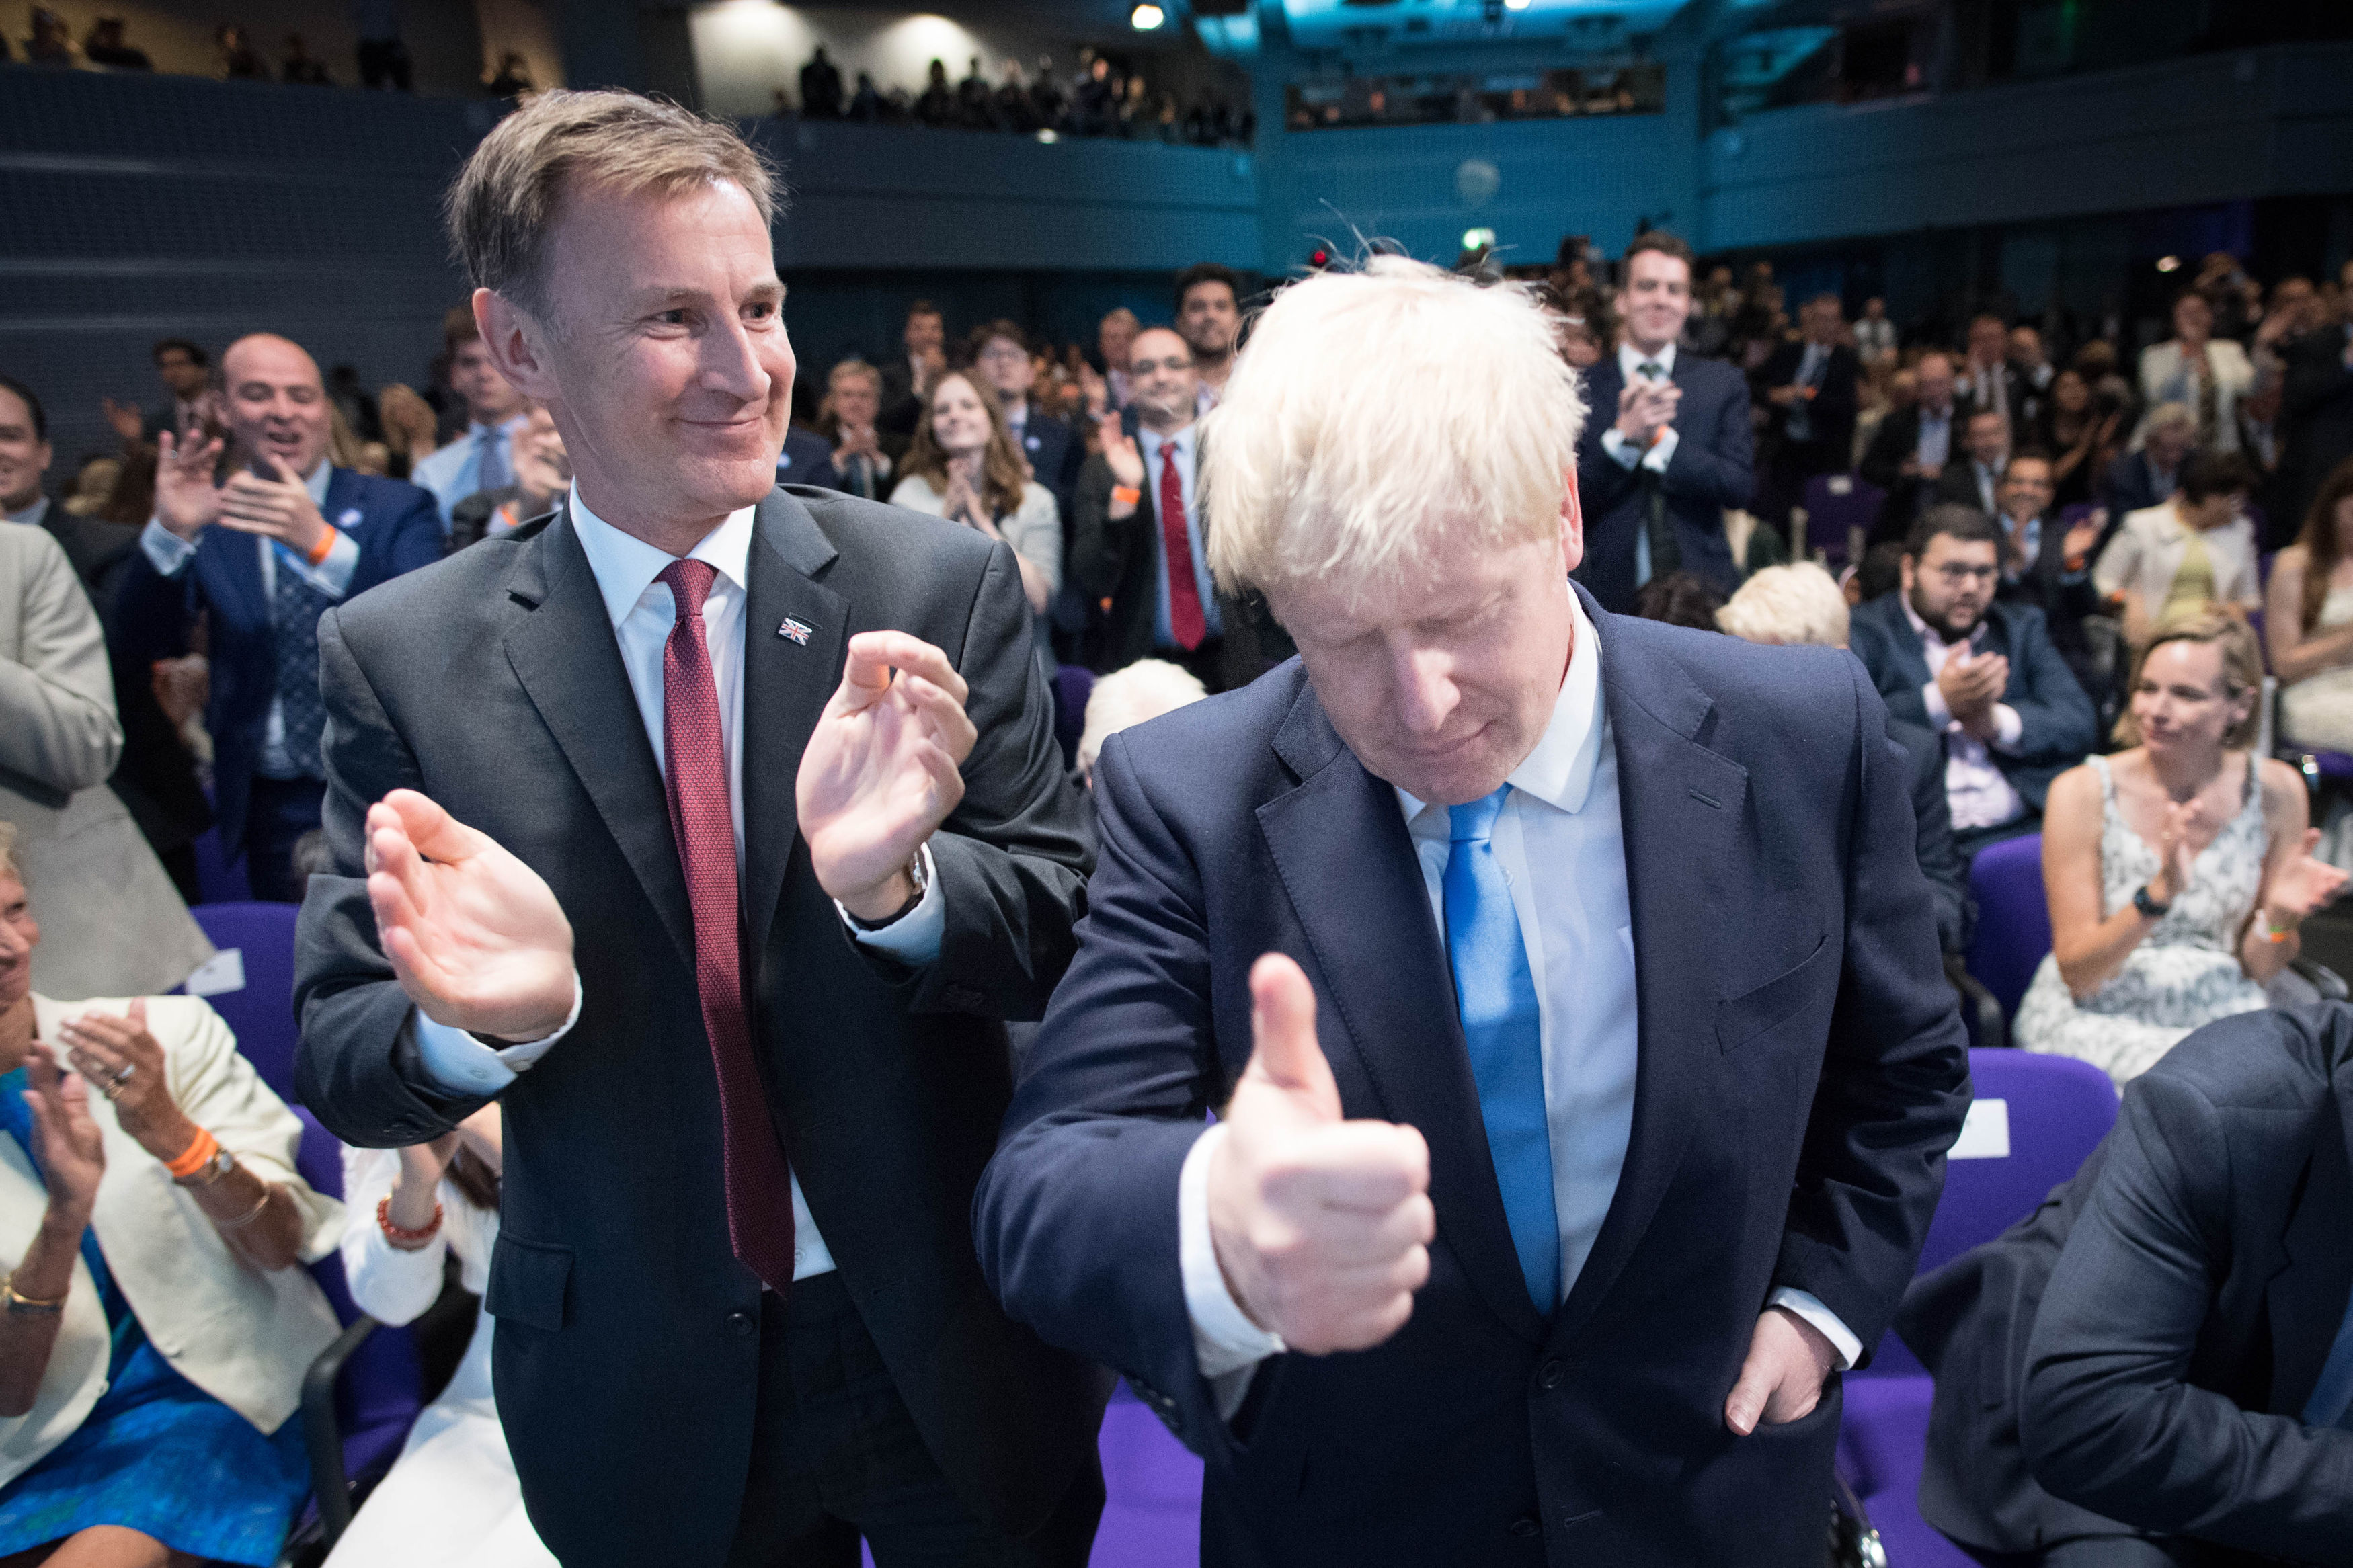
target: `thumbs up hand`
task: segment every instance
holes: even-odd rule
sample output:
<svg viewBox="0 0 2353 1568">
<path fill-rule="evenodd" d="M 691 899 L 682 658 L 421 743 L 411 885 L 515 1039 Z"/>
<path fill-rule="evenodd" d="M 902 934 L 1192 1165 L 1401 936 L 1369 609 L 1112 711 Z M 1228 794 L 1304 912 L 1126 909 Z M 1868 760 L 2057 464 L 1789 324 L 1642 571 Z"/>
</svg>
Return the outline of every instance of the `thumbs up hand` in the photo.
<svg viewBox="0 0 2353 1568">
<path fill-rule="evenodd" d="M 1254 1053 L 1224 1112 L 1224 1135 L 1210 1162 L 1207 1206 L 1216 1255 L 1229 1291 L 1247 1317 L 1298 1351 L 1316 1354 L 1379 1345 L 1403 1326 L 1430 1269 L 1428 1245 L 1434 1236 L 1427 1144 L 1415 1128 L 1372 1121 L 1344 1121 L 1334 1077 L 1315 1038 L 1314 990 L 1295 962 L 1268 953 L 1252 969 Z"/>
</svg>

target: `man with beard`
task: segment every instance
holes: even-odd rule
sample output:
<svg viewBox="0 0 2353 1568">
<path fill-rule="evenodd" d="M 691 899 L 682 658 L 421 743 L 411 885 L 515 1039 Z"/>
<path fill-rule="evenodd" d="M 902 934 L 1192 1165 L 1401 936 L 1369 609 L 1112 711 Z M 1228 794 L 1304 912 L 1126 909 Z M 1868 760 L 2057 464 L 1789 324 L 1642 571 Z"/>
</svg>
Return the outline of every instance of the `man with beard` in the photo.
<svg viewBox="0 0 2353 1568">
<path fill-rule="evenodd" d="M 1200 263 L 1181 271 L 1175 283 L 1176 329 L 1190 352 L 1198 385 L 1198 412 L 1205 414 L 1216 405 L 1230 374 L 1240 331 L 1240 276 L 1231 269 L 1215 263 Z"/>
</svg>

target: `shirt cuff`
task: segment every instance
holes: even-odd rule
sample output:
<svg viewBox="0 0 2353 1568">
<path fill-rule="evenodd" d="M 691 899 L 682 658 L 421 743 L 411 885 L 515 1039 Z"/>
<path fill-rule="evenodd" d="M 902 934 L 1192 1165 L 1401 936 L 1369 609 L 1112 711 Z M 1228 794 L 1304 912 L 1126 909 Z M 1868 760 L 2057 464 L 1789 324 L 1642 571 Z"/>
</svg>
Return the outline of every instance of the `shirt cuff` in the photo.
<svg viewBox="0 0 2353 1568">
<path fill-rule="evenodd" d="M 586 994 L 575 969 L 574 1003 L 568 1016 L 555 1031 L 542 1039 L 493 1049 L 467 1031 L 431 1020 L 419 1012 L 413 1013 L 413 1026 L 420 1062 L 439 1087 L 457 1095 L 489 1097 L 501 1091 L 575 1026 L 581 1015 Z"/>
<path fill-rule="evenodd" d="M 150 563 L 159 574 L 167 578 L 176 575 L 195 552 L 195 545 L 173 533 L 161 523 L 160 519 L 151 518 L 139 535 L 139 545 Z"/>
<path fill-rule="evenodd" d="M 1953 721 L 1953 714 L 1941 691 L 1938 682 L 1933 679 L 1922 688 L 1922 696 L 1930 726 L 1940 731 L 1948 729 Z"/>
<path fill-rule="evenodd" d="M 1679 444 L 1679 433 L 1671 426 L 1661 431 L 1642 458 L 1641 466 L 1653 471 L 1664 474 Z"/>
<path fill-rule="evenodd" d="M 2022 734 L 2022 719 L 2014 708 L 2005 703 L 1996 705 L 1993 710 L 1996 723 L 1996 732 L 1991 743 L 1994 749 L 2008 752 L 2016 752 Z"/>
<path fill-rule="evenodd" d="M 1200 1372 L 1213 1385 L 1222 1419 L 1230 1420 L 1247 1391 L 1250 1379 L 1233 1375 L 1248 1372 L 1259 1363 L 1287 1349 L 1281 1338 L 1258 1327 L 1243 1312 L 1230 1294 L 1216 1256 L 1208 1216 L 1207 1188 L 1211 1160 L 1228 1129 L 1217 1124 L 1206 1130 L 1190 1149 L 1179 1174 L 1178 1207 L 1181 1276 Z"/>
<path fill-rule="evenodd" d="M 923 871 L 924 889 L 915 907 L 886 925 L 873 929 L 860 928 L 839 900 L 835 900 L 838 910 L 857 942 L 883 952 L 911 968 L 925 967 L 939 956 L 944 931 L 944 896 L 928 841 L 918 851 Z"/>
<path fill-rule="evenodd" d="M 1642 456 L 1641 451 L 1620 431 L 1613 426 L 1604 432 L 1600 441 L 1604 451 L 1621 467 L 1630 470 L 1638 465 Z"/>
<path fill-rule="evenodd" d="M 299 552 L 280 543 L 277 548 L 277 564 L 280 570 L 292 569 L 297 575 L 323 594 L 339 600 L 344 596 L 359 559 L 359 547 L 350 534 L 339 529 L 333 530 L 334 539 L 326 554 L 315 567 Z"/>
<path fill-rule="evenodd" d="M 1790 1288 L 1777 1289 L 1768 1300 L 1768 1307 L 1784 1308 L 1805 1321 L 1828 1338 L 1840 1359 L 1835 1369 L 1843 1373 L 1856 1365 L 1862 1347 L 1858 1338 L 1820 1300 L 1809 1292 Z"/>
</svg>

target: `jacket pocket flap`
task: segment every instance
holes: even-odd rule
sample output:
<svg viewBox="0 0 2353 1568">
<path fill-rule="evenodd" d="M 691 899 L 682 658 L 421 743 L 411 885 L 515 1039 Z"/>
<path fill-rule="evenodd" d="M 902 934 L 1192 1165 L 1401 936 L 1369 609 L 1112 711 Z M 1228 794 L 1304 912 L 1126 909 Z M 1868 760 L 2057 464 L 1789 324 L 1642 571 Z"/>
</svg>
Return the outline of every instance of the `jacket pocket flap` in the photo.
<svg viewBox="0 0 2353 1568">
<path fill-rule="evenodd" d="M 499 1321 L 554 1332 L 564 1329 L 568 1313 L 568 1285 L 574 1257 L 570 1248 L 523 1241 L 501 1233 L 495 1243 L 484 1309 Z"/>
<path fill-rule="evenodd" d="M 1821 967 L 1830 954 L 1827 936 L 1819 938 L 1809 956 L 1788 970 L 1738 996 L 1718 1003 L 1715 1026 L 1721 1050 L 1727 1053 L 1780 1025 L 1803 1008 L 1810 999 Z"/>
</svg>

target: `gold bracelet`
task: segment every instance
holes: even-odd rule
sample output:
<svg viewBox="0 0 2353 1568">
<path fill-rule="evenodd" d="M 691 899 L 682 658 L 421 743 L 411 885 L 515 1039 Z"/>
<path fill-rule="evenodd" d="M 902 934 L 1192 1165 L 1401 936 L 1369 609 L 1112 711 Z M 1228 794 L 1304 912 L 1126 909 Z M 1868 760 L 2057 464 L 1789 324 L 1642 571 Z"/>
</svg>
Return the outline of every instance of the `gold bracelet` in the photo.
<svg viewBox="0 0 2353 1568">
<path fill-rule="evenodd" d="M 257 1220 L 268 1206 L 276 1190 L 273 1186 L 265 1184 L 261 1198 L 253 1209 L 241 1217 L 234 1220 L 215 1220 L 216 1227 L 223 1231 L 233 1231 L 241 1229 Z"/>
<path fill-rule="evenodd" d="M 59 1313 L 68 1297 L 63 1295 L 58 1298 L 47 1300 L 30 1298 L 16 1290 L 13 1284 L 14 1273 L 13 1269 L 0 1284 L 0 1294 L 4 1294 L 7 1311 L 12 1314 L 47 1316 Z"/>
</svg>

